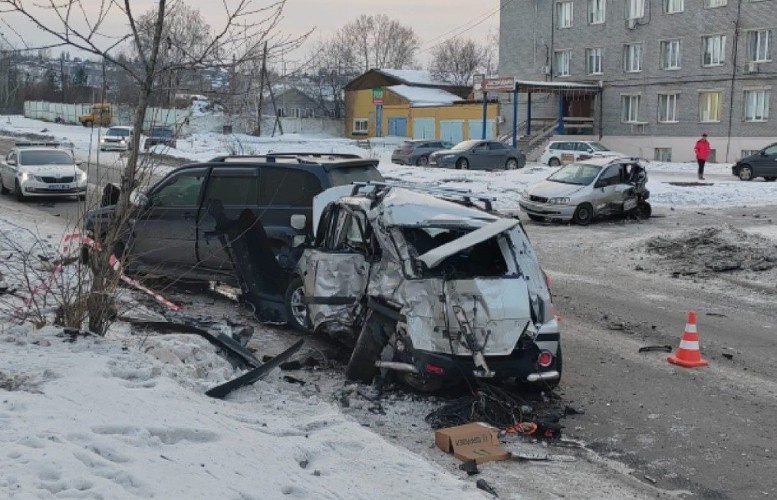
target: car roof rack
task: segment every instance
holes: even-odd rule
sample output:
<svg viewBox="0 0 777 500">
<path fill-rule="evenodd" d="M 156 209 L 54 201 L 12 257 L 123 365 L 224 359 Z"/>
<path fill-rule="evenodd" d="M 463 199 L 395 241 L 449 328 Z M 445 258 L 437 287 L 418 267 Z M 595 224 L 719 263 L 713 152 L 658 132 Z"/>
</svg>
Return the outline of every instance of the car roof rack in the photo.
<svg viewBox="0 0 777 500">
<path fill-rule="evenodd" d="M 346 160 L 365 160 L 360 156 L 355 154 L 345 153 L 314 153 L 308 152 L 304 153 L 288 152 L 281 152 L 277 153 L 270 153 L 259 155 L 234 155 L 220 156 L 212 159 L 209 163 L 238 163 L 256 161 L 263 161 L 267 163 L 301 163 L 312 164 L 328 162 L 336 162 Z"/>
<path fill-rule="evenodd" d="M 366 187 L 376 187 L 374 192 L 377 196 L 377 191 L 381 188 L 400 188 L 427 193 L 433 196 L 455 202 L 462 203 L 467 206 L 474 206 L 476 201 L 483 203 L 486 211 L 493 212 L 493 203 L 497 198 L 490 196 L 479 195 L 468 189 L 444 188 L 409 183 L 393 182 L 358 181 L 353 183 L 352 196 L 358 195 L 360 189 Z"/>
<path fill-rule="evenodd" d="M 32 147 L 48 147 L 57 148 L 63 145 L 58 141 L 15 141 L 15 147 L 21 148 Z"/>
</svg>

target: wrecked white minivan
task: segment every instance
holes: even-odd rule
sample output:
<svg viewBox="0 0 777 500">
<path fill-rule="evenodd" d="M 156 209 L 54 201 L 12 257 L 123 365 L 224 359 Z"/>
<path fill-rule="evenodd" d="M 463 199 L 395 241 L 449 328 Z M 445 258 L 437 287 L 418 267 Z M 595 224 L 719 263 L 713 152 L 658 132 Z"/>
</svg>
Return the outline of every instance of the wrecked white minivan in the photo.
<svg viewBox="0 0 777 500">
<path fill-rule="evenodd" d="M 350 338 L 355 346 L 347 368 L 347 377 L 369 383 L 380 373 L 394 372 L 413 388 L 434 391 L 446 382 L 475 377 L 504 379 L 512 378 L 550 388 L 557 385 L 561 375 L 562 359 L 559 330 L 545 276 L 519 220 L 501 216 L 492 210 L 491 200 L 463 192 L 439 190 L 423 192 L 385 184 L 357 183 L 346 196 L 338 198 L 345 186 L 324 192 L 314 202 L 314 214 L 320 212 L 313 245 L 305 250 L 299 263 L 312 329 L 343 339 Z"/>
</svg>

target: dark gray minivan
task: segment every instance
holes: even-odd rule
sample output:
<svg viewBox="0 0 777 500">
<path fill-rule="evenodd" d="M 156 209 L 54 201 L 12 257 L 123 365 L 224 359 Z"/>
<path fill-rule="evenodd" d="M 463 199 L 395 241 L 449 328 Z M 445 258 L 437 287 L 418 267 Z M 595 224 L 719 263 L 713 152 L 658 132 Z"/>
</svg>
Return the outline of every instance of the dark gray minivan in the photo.
<svg viewBox="0 0 777 500">
<path fill-rule="evenodd" d="M 777 180 L 777 142 L 755 153 L 740 159 L 732 168 L 732 174 L 745 182 L 757 177 L 763 177 L 767 181 L 773 181 Z"/>
<path fill-rule="evenodd" d="M 237 220 L 247 208 L 260 220 L 269 243 L 281 267 L 290 274 L 285 295 L 287 317 L 274 319 L 285 321 L 294 328 L 304 329 L 308 325 L 301 280 L 293 274 L 304 243 L 312 234 L 312 198 L 327 188 L 359 181 L 383 181 L 377 167 L 377 161 L 344 154 L 293 154 L 285 153 L 262 156 L 231 156 L 216 158 L 207 163 L 186 165 L 175 169 L 144 193 L 133 197 L 142 212 L 124 232 L 125 236 L 114 251 L 126 256 L 128 270 L 179 279 L 198 281 L 218 281 L 233 285 L 238 282 L 231 260 L 220 238 L 214 236 L 216 221 L 212 208 L 217 203 L 220 215 L 229 220 Z M 87 213 L 87 229 L 98 237 L 113 217 L 115 206 L 109 205 Z"/>
</svg>

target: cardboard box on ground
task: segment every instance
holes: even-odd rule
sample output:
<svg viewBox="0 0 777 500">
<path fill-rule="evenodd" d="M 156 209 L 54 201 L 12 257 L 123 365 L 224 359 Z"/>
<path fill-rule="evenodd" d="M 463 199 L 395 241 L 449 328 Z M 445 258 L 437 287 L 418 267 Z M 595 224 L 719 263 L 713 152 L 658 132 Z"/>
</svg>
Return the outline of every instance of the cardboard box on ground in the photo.
<svg viewBox="0 0 777 500">
<path fill-rule="evenodd" d="M 457 459 L 464 461 L 474 460 L 478 464 L 493 461 L 507 460 L 511 454 L 499 446 L 498 435 L 498 429 L 480 421 L 459 426 L 440 429 L 435 432 L 435 442 L 438 448 L 448 453 L 452 452 Z"/>
</svg>

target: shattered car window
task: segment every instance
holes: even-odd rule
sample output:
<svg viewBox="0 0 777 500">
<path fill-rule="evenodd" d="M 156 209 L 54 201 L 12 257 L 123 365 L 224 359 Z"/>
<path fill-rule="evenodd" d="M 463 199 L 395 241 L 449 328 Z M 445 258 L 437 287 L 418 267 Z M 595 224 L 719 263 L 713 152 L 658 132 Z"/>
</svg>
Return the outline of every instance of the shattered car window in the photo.
<svg viewBox="0 0 777 500">
<path fill-rule="evenodd" d="M 601 167 L 594 165 L 577 163 L 573 163 L 562 168 L 550 176 L 547 180 L 561 183 L 579 185 L 587 185 L 593 182 L 601 170 Z"/>
<path fill-rule="evenodd" d="M 494 237 L 463 250 L 447 258 L 440 264 L 432 269 L 422 269 L 421 278 L 442 277 L 453 279 L 461 279 L 479 277 L 493 277 L 507 274 L 508 268 L 499 245 L 499 237 Z M 407 227 L 406 227 L 401 229 L 402 234 L 411 250 L 411 255 L 414 259 L 438 247 L 462 237 L 471 232 L 472 228 Z M 417 261 L 417 270 L 426 267 Z"/>
</svg>

